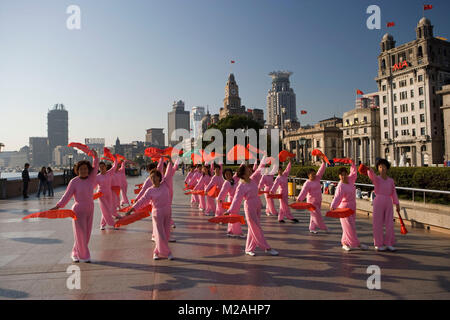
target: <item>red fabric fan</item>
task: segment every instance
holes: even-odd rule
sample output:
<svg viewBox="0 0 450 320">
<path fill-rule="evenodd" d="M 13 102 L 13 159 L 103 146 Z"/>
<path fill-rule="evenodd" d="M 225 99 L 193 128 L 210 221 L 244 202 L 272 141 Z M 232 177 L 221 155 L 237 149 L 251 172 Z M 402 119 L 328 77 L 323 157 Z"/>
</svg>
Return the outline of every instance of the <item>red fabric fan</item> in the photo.
<svg viewBox="0 0 450 320">
<path fill-rule="evenodd" d="M 104 147 L 104 157 L 111 161 L 114 161 L 115 158 L 114 157 L 110 151 L 107 147 Z"/>
<path fill-rule="evenodd" d="M 351 164 L 353 162 L 352 159 L 346 158 L 335 158 L 332 160 L 336 163 Z"/>
<path fill-rule="evenodd" d="M 118 211 L 121 212 L 123 213 L 128 211 L 129 209 L 130 211 L 131 206 L 127 206 L 122 208 Z"/>
<path fill-rule="evenodd" d="M 186 191 L 185 195 L 189 195 L 191 194 L 204 196 L 205 194 L 204 190 L 195 190 L 187 192 Z"/>
<path fill-rule="evenodd" d="M 345 218 L 350 216 L 354 214 L 355 213 L 352 209 L 348 208 L 337 208 L 337 209 L 330 211 L 329 210 L 326 214 L 327 217 L 336 218 Z"/>
<path fill-rule="evenodd" d="M 401 234 L 406 235 L 408 232 L 401 216 L 399 212 L 398 215 L 400 220 L 401 228 Z"/>
<path fill-rule="evenodd" d="M 316 209 L 315 206 L 309 203 L 303 202 L 296 202 L 289 205 L 292 209 L 299 210 L 305 210 L 314 211 Z"/>
<path fill-rule="evenodd" d="M 68 144 L 68 147 L 71 147 L 76 148 L 82 151 L 88 155 L 88 156 L 92 156 L 93 155 L 92 150 L 91 151 L 87 145 L 73 142 Z"/>
<path fill-rule="evenodd" d="M 141 192 L 142 188 L 136 188 L 138 189 L 134 189 L 134 193 L 137 194 L 139 194 Z"/>
<path fill-rule="evenodd" d="M 240 144 L 236 145 L 227 152 L 227 160 L 230 161 L 235 161 L 246 160 L 255 159 L 254 157 L 246 147 Z"/>
<path fill-rule="evenodd" d="M 230 208 L 231 204 L 231 202 L 222 202 L 221 204 L 223 209 L 228 210 Z"/>
<path fill-rule="evenodd" d="M 76 215 L 74 211 L 69 209 L 59 209 L 55 210 L 51 210 L 34 213 L 28 215 L 22 218 L 22 220 L 28 219 L 31 218 L 45 218 L 52 219 L 67 218 L 69 217 L 74 219 L 75 220 L 77 219 Z"/>
<path fill-rule="evenodd" d="M 282 194 L 268 194 L 268 198 L 275 199 L 282 199 Z"/>
<path fill-rule="evenodd" d="M 115 192 L 118 197 L 120 194 L 120 186 L 112 186 L 111 188 L 113 192 Z"/>
<path fill-rule="evenodd" d="M 360 164 L 359 169 L 358 167 L 358 172 L 362 175 L 366 175 L 367 177 L 368 173 L 368 167 L 363 164 Z"/>
<path fill-rule="evenodd" d="M 207 196 L 214 198 L 217 198 L 219 194 L 220 190 L 219 189 L 217 186 L 214 186 L 207 192 Z"/>
<path fill-rule="evenodd" d="M 143 186 L 143 183 L 139 184 L 135 184 L 135 187 L 140 188 L 144 187 Z"/>
<path fill-rule="evenodd" d="M 145 154 L 146 156 L 151 158 L 159 156 L 160 157 L 163 152 L 163 150 L 158 148 L 152 147 L 150 147 L 145 149 Z"/>
<path fill-rule="evenodd" d="M 101 197 L 102 195 L 103 197 L 103 193 L 102 192 L 98 192 L 94 194 L 93 195 L 93 200 L 95 200 Z"/>
<path fill-rule="evenodd" d="M 134 213 L 124 217 L 120 219 L 116 222 L 114 226 L 115 228 L 119 228 L 121 226 L 127 225 L 139 220 L 143 219 L 150 216 L 150 211 L 152 210 L 141 210 L 143 211 L 134 212 Z M 148 206 L 151 207 L 151 206 L 152 205 Z"/>
<path fill-rule="evenodd" d="M 194 165 L 200 164 L 205 161 L 204 160 L 204 159 L 202 155 L 200 155 L 192 153 L 191 155 L 191 159 Z"/>
<path fill-rule="evenodd" d="M 291 158 L 295 157 L 295 154 L 289 152 L 285 150 L 282 150 L 279 154 L 278 156 L 280 161 L 281 162 L 285 162 L 289 156 Z"/>
<path fill-rule="evenodd" d="M 214 217 L 208 220 L 208 222 L 215 223 L 238 223 L 245 224 L 245 220 L 243 216 L 236 214 L 232 214 L 230 215 L 225 215 Z"/>
<path fill-rule="evenodd" d="M 311 153 L 313 156 L 317 156 L 322 158 L 327 164 L 331 164 L 330 163 L 327 157 L 318 149 L 313 149 Z"/>
<path fill-rule="evenodd" d="M 125 157 L 119 154 L 114 155 L 116 156 L 120 163 L 121 162 L 126 160 L 126 158 Z"/>
<path fill-rule="evenodd" d="M 270 191 L 259 190 L 258 193 L 259 196 L 264 194 L 268 194 L 269 192 Z"/>
<path fill-rule="evenodd" d="M 134 204 L 135 203 L 135 199 L 131 199 L 131 204 Z"/>
</svg>

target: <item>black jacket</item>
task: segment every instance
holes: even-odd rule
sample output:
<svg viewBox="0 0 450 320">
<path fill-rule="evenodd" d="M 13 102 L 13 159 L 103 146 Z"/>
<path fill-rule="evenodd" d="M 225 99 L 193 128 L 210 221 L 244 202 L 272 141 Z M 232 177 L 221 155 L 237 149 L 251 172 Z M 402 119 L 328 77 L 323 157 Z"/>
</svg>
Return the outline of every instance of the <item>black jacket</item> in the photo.
<svg viewBox="0 0 450 320">
<path fill-rule="evenodd" d="M 30 179 L 28 169 L 24 169 L 22 172 L 22 180 L 24 181 L 28 181 L 26 182 L 30 181 Z"/>
<path fill-rule="evenodd" d="M 41 172 L 39 172 L 38 175 L 38 179 L 42 182 L 46 182 L 47 180 L 47 179 L 46 175 Z"/>
</svg>

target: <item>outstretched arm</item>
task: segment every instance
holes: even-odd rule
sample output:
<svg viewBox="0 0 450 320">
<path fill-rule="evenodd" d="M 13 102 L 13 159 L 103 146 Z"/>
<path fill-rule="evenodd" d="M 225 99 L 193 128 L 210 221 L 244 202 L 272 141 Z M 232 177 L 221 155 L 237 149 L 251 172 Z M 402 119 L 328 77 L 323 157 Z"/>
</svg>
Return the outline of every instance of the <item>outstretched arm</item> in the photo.
<svg viewBox="0 0 450 320">
<path fill-rule="evenodd" d="M 326 168 L 326 165 L 324 161 L 322 159 L 322 163 L 319 169 L 316 174 L 316 180 L 321 180 Z"/>
<path fill-rule="evenodd" d="M 293 161 L 289 161 L 289 162 L 284 172 L 283 171 L 283 176 L 288 176 L 291 170 L 292 162 Z"/>
<path fill-rule="evenodd" d="M 340 182 L 337 188 L 333 199 L 331 204 L 330 205 L 331 210 L 333 210 L 337 208 L 341 202 L 343 198 L 342 186 Z"/>
<path fill-rule="evenodd" d="M 227 213 L 237 213 L 240 211 L 240 207 L 243 199 L 245 195 L 245 184 L 239 184 L 236 191 L 229 209 L 228 208 Z"/>
<path fill-rule="evenodd" d="M 93 156 L 92 154 L 93 160 L 93 168 L 90 174 L 89 175 L 88 179 L 91 180 L 95 180 L 99 169 L 99 158 L 96 151 L 95 150 L 91 150 L 93 151 Z"/>
<path fill-rule="evenodd" d="M 306 197 L 309 191 L 309 183 L 306 181 L 303 185 L 300 193 L 297 198 L 298 203 L 299 202 L 303 201 Z"/>
<path fill-rule="evenodd" d="M 69 183 L 67 188 L 64 194 L 53 209 L 64 208 L 70 200 L 74 194 L 75 190 L 74 184 L 73 181 L 75 180 L 71 180 Z"/>
<path fill-rule="evenodd" d="M 357 176 L 357 169 L 355 164 L 353 160 L 352 162 L 350 172 L 348 179 L 350 184 L 354 184 L 356 182 Z"/>
</svg>

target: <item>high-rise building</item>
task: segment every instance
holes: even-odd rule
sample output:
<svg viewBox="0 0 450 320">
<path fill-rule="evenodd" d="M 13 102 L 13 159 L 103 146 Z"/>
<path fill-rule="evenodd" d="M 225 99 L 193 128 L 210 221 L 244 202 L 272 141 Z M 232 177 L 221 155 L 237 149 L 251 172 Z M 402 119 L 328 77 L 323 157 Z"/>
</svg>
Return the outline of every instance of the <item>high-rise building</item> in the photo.
<svg viewBox="0 0 450 320">
<path fill-rule="evenodd" d="M 48 166 L 50 162 L 50 156 L 49 141 L 47 137 L 29 137 L 30 158 L 30 162 L 33 167 Z"/>
<path fill-rule="evenodd" d="M 444 147 L 443 119 L 440 107 L 442 98 L 436 93 L 450 76 L 450 43 L 433 36 L 433 27 L 427 18 L 422 18 L 416 28 L 416 39 L 397 47 L 392 35 L 388 34 L 384 35 L 380 44 L 381 52 L 378 57 L 378 74 L 376 80 L 380 94 L 381 148 L 381 156 L 398 165 L 422 166 L 443 163 Z"/>
<path fill-rule="evenodd" d="M 196 106 L 192 108 L 191 113 L 191 137 L 195 140 L 196 140 L 201 136 L 202 132 L 202 120 L 205 115 L 205 108 L 201 106 Z"/>
<path fill-rule="evenodd" d="M 89 148 L 94 150 L 100 155 L 102 155 L 104 151 L 105 143 L 105 138 L 85 138 L 85 143 Z"/>
<path fill-rule="evenodd" d="M 444 125 L 444 138 L 445 142 L 444 155 L 444 161 L 450 162 L 450 81 L 448 81 L 448 84 L 444 85 L 441 90 L 436 93 L 443 96 L 441 109 L 443 113 Z"/>
<path fill-rule="evenodd" d="M 267 124 L 270 126 L 275 126 L 282 127 L 282 122 L 289 121 L 297 121 L 296 108 L 296 96 L 293 90 L 290 86 L 289 78 L 292 74 L 292 72 L 286 71 L 275 71 L 268 74 L 272 77 L 272 88 L 268 91 L 267 100 Z"/>
<path fill-rule="evenodd" d="M 245 115 L 245 107 L 241 105 L 241 100 L 239 96 L 239 89 L 237 84 L 233 73 L 231 73 L 228 78 L 225 88 L 225 97 L 223 100 L 224 107 L 220 109 L 219 118 L 222 119 L 228 116 L 233 115 Z"/>
<path fill-rule="evenodd" d="M 174 108 L 168 114 L 168 146 L 174 146 L 180 142 L 181 138 L 176 140 L 172 140 L 172 136 L 173 132 L 177 129 L 184 129 L 190 132 L 190 112 L 185 110 L 185 106 L 184 101 L 180 100 L 174 102 L 172 106 Z"/>
<path fill-rule="evenodd" d="M 53 109 L 49 110 L 47 117 L 48 133 L 49 151 L 51 155 L 55 147 L 58 146 L 67 146 L 68 142 L 68 112 L 65 108 L 63 104 L 55 104 Z"/>
<path fill-rule="evenodd" d="M 150 128 L 152 129 L 147 129 L 145 138 L 145 142 L 147 145 L 158 146 L 165 146 L 165 136 L 163 132 L 164 129 L 160 128 Z"/>
</svg>

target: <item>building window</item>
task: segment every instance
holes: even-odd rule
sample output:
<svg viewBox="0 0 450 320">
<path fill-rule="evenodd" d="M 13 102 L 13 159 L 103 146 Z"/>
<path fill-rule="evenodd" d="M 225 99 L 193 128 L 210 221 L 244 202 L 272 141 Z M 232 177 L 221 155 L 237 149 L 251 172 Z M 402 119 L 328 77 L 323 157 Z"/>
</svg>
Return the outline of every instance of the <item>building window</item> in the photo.
<svg viewBox="0 0 450 320">
<path fill-rule="evenodd" d="M 396 117 L 394 120 L 394 125 L 397 126 L 398 126 L 398 121 Z"/>
<path fill-rule="evenodd" d="M 423 75 L 419 75 L 418 78 L 418 82 L 422 82 L 423 80 Z"/>
<path fill-rule="evenodd" d="M 354 134 L 358 134 L 358 128 L 355 128 L 354 130 Z"/>
<path fill-rule="evenodd" d="M 407 104 L 404 104 L 400 105 L 400 112 L 408 112 L 408 106 Z"/>
<path fill-rule="evenodd" d="M 413 78 L 410 78 L 410 85 L 413 85 Z"/>
<path fill-rule="evenodd" d="M 414 129 L 412 129 L 412 136 L 414 136 L 415 138 L 416 134 L 416 130 Z"/>
<path fill-rule="evenodd" d="M 394 82 L 392 83 L 393 89 L 396 89 L 396 83 Z M 394 62 L 394 64 L 395 64 L 395 63 Z"/>
<path fill-rule="evenodd" d="M 420 114 L 420 121 L 421 123 L 425 122 L 425 115 L 424 114 Z"/>
<path fill-rule="evenodd" d="M 384 107 L 383 110 L 383 115 L 387 115 L 387 107 Z"/>
<path fill-rule="evenodd" d="M 421 135 L 424 136 L 425 134 L 425 128 L 423 127 L 419 130 L 421 130 Z"/>
<path fill-rule="evenodd" d="M 382 87 L 382 91 L 386 91 L 386 85 L 383 85 Z"/>
<path fill-rule="evenodd" d="M 398 131 L 395 131 L 395 136 L 397 139 L 398 135 Z"/>
<path fill-rule="evenodd" d="M 367 116 L 364 116 L 364 122 L 367 122 Z"/>
<path fill-rule="evenodd" d="M 387 139 L 389 138 L 389 135 L 387 131 L 385 132 L 384 133 L 384 138 Z"/>
<path fill-rule="evenodd" d="M 411 105 L 411 111 L 414 111 L 414 102 L 412 102 Z"/>
<path fill-rule="evenodd" d="M 420 101 L 419 102 L 419 109 L 423 109 L 424 107 L 424 101 L 422 100 Z"/>
<path fill-rule="evenodd" d="M 405 80 L 401 80 L 399 83 L 399 87 L 405 87 L 407 85 L 407 81 Z"/>
<path fill-rule="evenodd" d="M 394 114 L 397 114 L 397 106 L 394 106 Z"/>
<path fill-rule="evenodd" d="M 426 146 L 424 145 L 422 146 L 421 147 L 421 152 L 426 152 L 427 150 Z"/>
<path fill-rule="evenodd" d="M 394 102 L 397 101 L 397 94 L 394 94 L 393 96 L 393 100 Z"/>
<path fill-rule="evenodd" d="M 415 116 L 412 116 L 411 119 L 412 124 L 415 124 Z"/>
<path fill-rule="evenodd" d="M 422 96 L 424 94 L 423 87 L 419 87 L 419 96 Z"/>
<path fill-rule="evenodd" d="M 320 146 L 320 141 L 318 141 L 320 140 L 316 141 L 316 147 L 319 148 Z"/>
<path fill-rule="evenodd" d="M 384 121 L 384 127 L 388 127 L 388 122 L 386 118 Z"/>
<path fill-rule="evenodd" d="M 408 117 L 402 117 L 401 120 L 401 124 L 403 125 L 407 125 L 408 123 Z"/>
<path fill-rule="evenodd" d="M 410 90 L 410 97 L 413 98 L 414 96 L 414 90 Z"/>
<path fill-rule="evenodd" d="M 367 132 L 367 128 L 365 126 L 364 131 L 365 135 Z"/>
<path fill-rule="evenodd" d="M 383 103 L 386 103 L 387 99 L 387 97 L 385 94 L 383 97 Z"/>
</svg>

